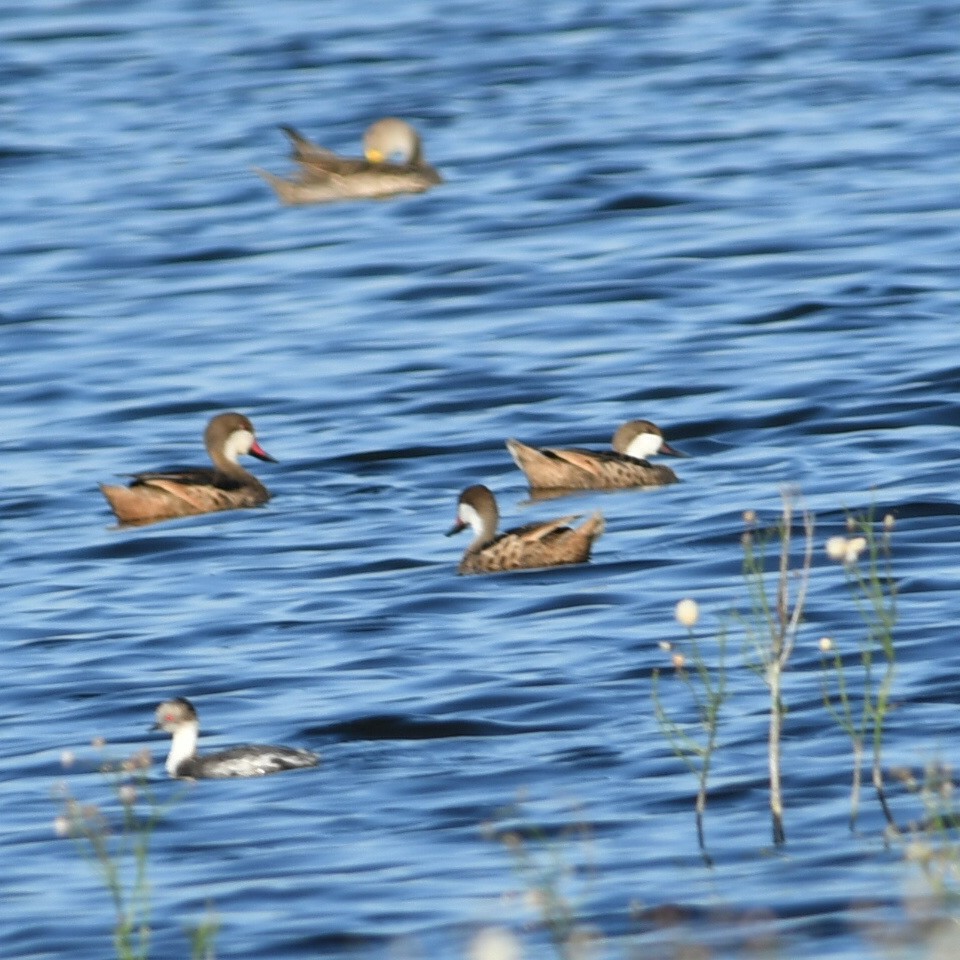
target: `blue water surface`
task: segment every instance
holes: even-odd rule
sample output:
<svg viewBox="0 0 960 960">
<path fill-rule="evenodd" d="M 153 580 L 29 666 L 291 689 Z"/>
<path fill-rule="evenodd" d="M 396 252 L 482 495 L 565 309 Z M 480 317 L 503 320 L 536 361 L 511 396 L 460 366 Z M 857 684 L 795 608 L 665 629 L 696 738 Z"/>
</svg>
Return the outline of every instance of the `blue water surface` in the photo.
<svg viewBox="0 0 960 960">
<path fill-rule="evenodd" d="M 845 510 L 891 511 L 899 607 L 896 672 L 884 756 L 887 767 L 956 760 L 958 651 L 952 601 L 960 574 L 957 427 L 960 422 L 960 7 L 931 0 L 879 6 L 866 0 L 506 3 L 415 1 L 407 4 L 106 2 L 3 4 L 0 19 L 0 385 L 4 409 L 0 751 L 0 958 L 108 957 L 113 917 L 102 883 L 53 827 L 62 783 L 117 824 L 121 814 L 96 767 L 149 746 L 155 797 L 174 801 L 156 830 L 151 857 L 153 956 L 186 956 L 184 927 L 216 912 L 221 958 L 464 957 L 478 928 L 506 926 L 532 958 L 555 955 L 516 853 L 567 867 L 556 882 L 603 957 L 662 956 L 678 940 L 739 957 L 760 937 L 785 957 L 885 957 L 870 930 L 913 938 L 909 903 L 923 884 L 866 791 L 858 831 L 849 832 L 850 745 L 821 704 L 818 638 L 831 635 L 855 670 L 863 625 L 823 541 L 844 531 Z M 660 694 L 681 719 L 693 714 L 660 641 L 686 642 L 672 610 L 682 596 L 701 601 L 700 639 L 712 661 L 716 631 L 748 603 L 740 573 L 744 509 L 773 524 L 786 486 L 818 517 L 809 605 L 787 676 L 784 757 L 787 846 L 774 852 L 766 804 L 766 689 L 740 657 L 740 628 L 731 626 L 729 690 L 706 824 L 713 869 L 701 859 L 693 826 L 694 781 L 657 730 L 650 675 L 666 667 Z M 96 487 L 131 471 L 203 458 L 201 431 L 215 412 L 246 412 L 276 463 L 251 467 L 275 495 L 269 506 L 119 531 Z M 379 202 L 283 208 L 252 167 L 290 173 L 282 122 L 341 152 L 356 154 L 364 127 L 384 114 L 410 119 L 447 182 L 427 194 Z M 531 503 L 503 440 L 604 447 L 620 422 L 652 418 L 685 453 L 677 486 Z M 477 482 L 496 490 L 505 524 L 602 508 L 608 525 L 589 566 L 460 579 L 461 540 L 444 540 L 460 489 Z M 147 731 L 157 701 L 180 694 L 198 705 L 207 749 L 254 740 L 319 749 L 321 768 L 257 781 L 204 782 L 178 790 L 161 769 L 165 740 Z M 891 777 L 891 803 L 901 824 L 922 811 Z M 529 830 L 518 852 L 495 838 L 513 827 Z"/>
</svg>

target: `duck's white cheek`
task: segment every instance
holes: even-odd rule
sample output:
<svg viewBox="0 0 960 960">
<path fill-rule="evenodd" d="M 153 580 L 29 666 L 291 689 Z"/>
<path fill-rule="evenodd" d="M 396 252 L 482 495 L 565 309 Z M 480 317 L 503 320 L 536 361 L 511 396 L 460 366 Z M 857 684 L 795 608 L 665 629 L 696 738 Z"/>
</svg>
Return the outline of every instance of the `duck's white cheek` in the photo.
<svg viewBox="0 0 960 960">
<path fill-rule="evenodd" d="M 230 460 L 235 462 L 240 455 L 247 454 L 254 442 L 254 436 L 250 431 L 243 429 L 239 429 L 230 434 L 224 446 L 224 455 Z"/>
<path fill-rule="evenodd" d="M 629 445 L 626 451 L 628 455 L 637 459 L 644 459 L 655 454 L 659 450 L 661 443 L 661 438 L 654 434 L 640 434 Z"/>
<path fill-rule="evenodd" d="M 461 503 L 458 508 L 458 516 L 461 521 L 469 525 L 475 532 L 479 532 L 482 528 L 482 522 L 480 517 L 476 510 L 470 505 L 465 503 Z"/>
</svg>

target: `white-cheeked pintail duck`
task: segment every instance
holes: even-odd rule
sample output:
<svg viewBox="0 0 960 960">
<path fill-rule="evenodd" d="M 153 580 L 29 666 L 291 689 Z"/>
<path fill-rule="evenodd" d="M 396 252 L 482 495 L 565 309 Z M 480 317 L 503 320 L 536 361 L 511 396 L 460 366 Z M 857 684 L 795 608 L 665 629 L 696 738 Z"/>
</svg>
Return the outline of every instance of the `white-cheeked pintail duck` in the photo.
<svg viewBox="0 0 960 960">
<path fill-rule="evenodd" d="M 425 162 L 420 137 L 410 125 L 398 118 L 390 117 L 379 120 L 369 127 L 363 137 L 363 158 L 343 157 L 312 142 L 289 126 L 280 127 L 293 144 L 292 158 L 299 166 L 299 179 L 287 180 L 258 168 L 254 168 L 274 189 L 282 202 L 293 205 L 330 202 L 341 200 L 386 198 L 398 195 L 421 193 L 442 182 L 442 177 L 434 168 Z"/>
<path fill-rule="evenodd" d="M 667 444 L 659 427 L 647 420 L 636 420 L 623 424 L 612 437 L 612 451 L 598 451 L 575 448 L 569 449 L 536 448 L 512 439 L 506 440 L 506 445 L 516 464 L 525 473 L 531 490 L 619 489 L 642 486 L 660 486 L 677 482 L 677 477 L 673 470 L 663 465 L 650 463 L 647 458 L 656 454 L 680 457 L 684 455 Z"/>
<path fill-rule="evenodd" d="M 277 462 L 258 444 L 251 421 L 242 414 L 232 412 L 220 414 L 211 419 L 205 431 L 204 440 L 213 467 L 190 467 L 134 474 L 129 486 L 99 485 L 120 523 L 143 524 L 179 517 L 232 509 L 255 507 L 267 502 L 271 495 L 263 484 L 237 462 L 238 456 L 248 454 L 261 460 Z"/>
<path fill-rule="evenodd" d="M 542 522 L 535 522 L 497 534 L 499 511 L 493 494 L 485 485 L 474 485 L 464 490 L 458 501 L 457 518 L 448 537 L 470 526 L 475 534 L 458 567 L 459 574 L 492 573 L 520 569 L 548 567 L 586 562 L 589 558 L 593 542 L 602 534 L 605 525 L 601 512 L 593 513 L 578 529 L 567 526 L 579 516 L 572 515 Z"/>
<path fill-rule="evenodd" d="M 319 762 L 319 756 L 311 751 L 283 746 L 248 744 L 205 755 L 198 754 L 199 721 L 196 710 L 187 698 L 176 698 L 160 703 L 156 709 L 153 730 L 162 730 L 172 735 L 171 747 L 165 765 L 168 774 L 174 778 L 187 779 L 245 777 L 261 776 L 287 770 L 316 766 Z"/>
</svg>

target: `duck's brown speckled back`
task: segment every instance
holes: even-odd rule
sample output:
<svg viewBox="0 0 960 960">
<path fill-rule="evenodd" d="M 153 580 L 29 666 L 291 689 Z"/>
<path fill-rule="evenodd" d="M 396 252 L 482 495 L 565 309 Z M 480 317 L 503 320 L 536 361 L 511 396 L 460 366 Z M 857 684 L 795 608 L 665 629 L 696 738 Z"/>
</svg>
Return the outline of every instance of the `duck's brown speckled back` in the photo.
<svg viewBox="0 0 960 960">
<path fill-rule="evenodd" d="M 565 526 L 577 518 L 572 516 L 510 530 L 502 534 L 489 544 L 476 550 L 468 549 L 461 561 L 457 572 L 463 574 L 489 573 L 581 563 L 589 560 L 593 543 L 603 532 L 605 524 L 602 514 L 596 512 L 578 528 Z"/>
<path fill-rule="evenodd" d="M 657 454 L 680 457 L 685 456 L 667 444 L 659 427 L 647 420 L 634 420 L 621 425 L 614 434 L 610 450 L 536 448 L 512 439 L 506 441 L 506 446 L 517 465 L 524 473 L 532 490 L 620 489 L 641 486 L 661 486 L 677 482 L 677 476 L 671 468 L 649 462 L 647 457 Z"/>
</svg>

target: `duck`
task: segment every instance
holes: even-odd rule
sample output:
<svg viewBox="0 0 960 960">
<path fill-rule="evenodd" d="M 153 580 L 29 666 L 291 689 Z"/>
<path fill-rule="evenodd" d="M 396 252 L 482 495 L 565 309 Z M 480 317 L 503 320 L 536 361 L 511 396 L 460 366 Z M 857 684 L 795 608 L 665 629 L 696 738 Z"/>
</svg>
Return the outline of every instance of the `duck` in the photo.
<svg viewBox="0 0 960 960">
<path fill-rule="evenodd" d="M 165 766 L 170 777 L 180 779 L 212 779 L 261 776 L 282 771 L 316 766 L 321 758 L 313 751 L 282 746 L 248 744 L 205 755 L 198 754 L 199 720 L 193 704 L 184 696 L 160 702 L 155 711 L 155 722 L 150 730 L 161 730 L 172 735 L 172 742 Z"/>
<path fill-rule="evenodd" d="M 291 141 L 293 148 L 292 159 L 300 166 L 299 179 L 287 180 L 259 168 L 253 169 L 273 187 L 282 202 L 290 205 L 320 203 L 342 200 L 386 198 L 402 194 L 422 193 L 444 181 L 437 170 L 425 162 L 420 136 L 407 122 L 395 117 L 387 117 L 375 122 L 363 133 L 363 158 L 344 157 L 314 143 L 293 128 L 285 125 L 280 128 Z"/>
<path fill-rule="evenodd" d="M 168 519 L 225 510 L 259 506 L 270 500 L 270 493 L 264 485 L 237 462 L 238 456 L 247 454 L 263 461 L 276 462 L 258 443 L 252 423 L 246 416 L 236 412 L 226 412 L 213 417 L 205 429 L 204 442 L 213 467 L 190 467 L 133 474 L 128 486 L 100 484 L 100 489 L 121 524 L 140 525 Z"/>
<path fill-rule="evenodd" d="M 520 569 L 549 567 L 586 562 L 589 558 L 593 543 L 603 532 L 605 523 L 601 512 L 595 512 L 577 529 L 567 525 L 578 519 L 579 515 L 566 516 L 547 521 L 535 522 L 497 534 L 499 511 L 494 494 L 485 485 L 474 485 L 463 490 L 458 501 L 456 522 L 446 535 L 451 536 L 470 526 L 476 536 L 466 550 L 458 567 L 458 574 L 493 573 Z"/>
<path fill-rule="evenodd" d="M 618 489 L 661 486 L 678 482 L 675 472 L 665 465 L 650 463 L 647 458 L 656 454 L 680 457 L 686 456 L 667 443 L 660 428 L 648 420 L 632 420 L 619 427 L 612 437 L 612 450 L 598 451 L 575 448 L 569 449 L 535 448 L 512 438 L 506 441 L 506 446 L 515 462 L 525 475 L 532 490 Z"/>
</svg>

